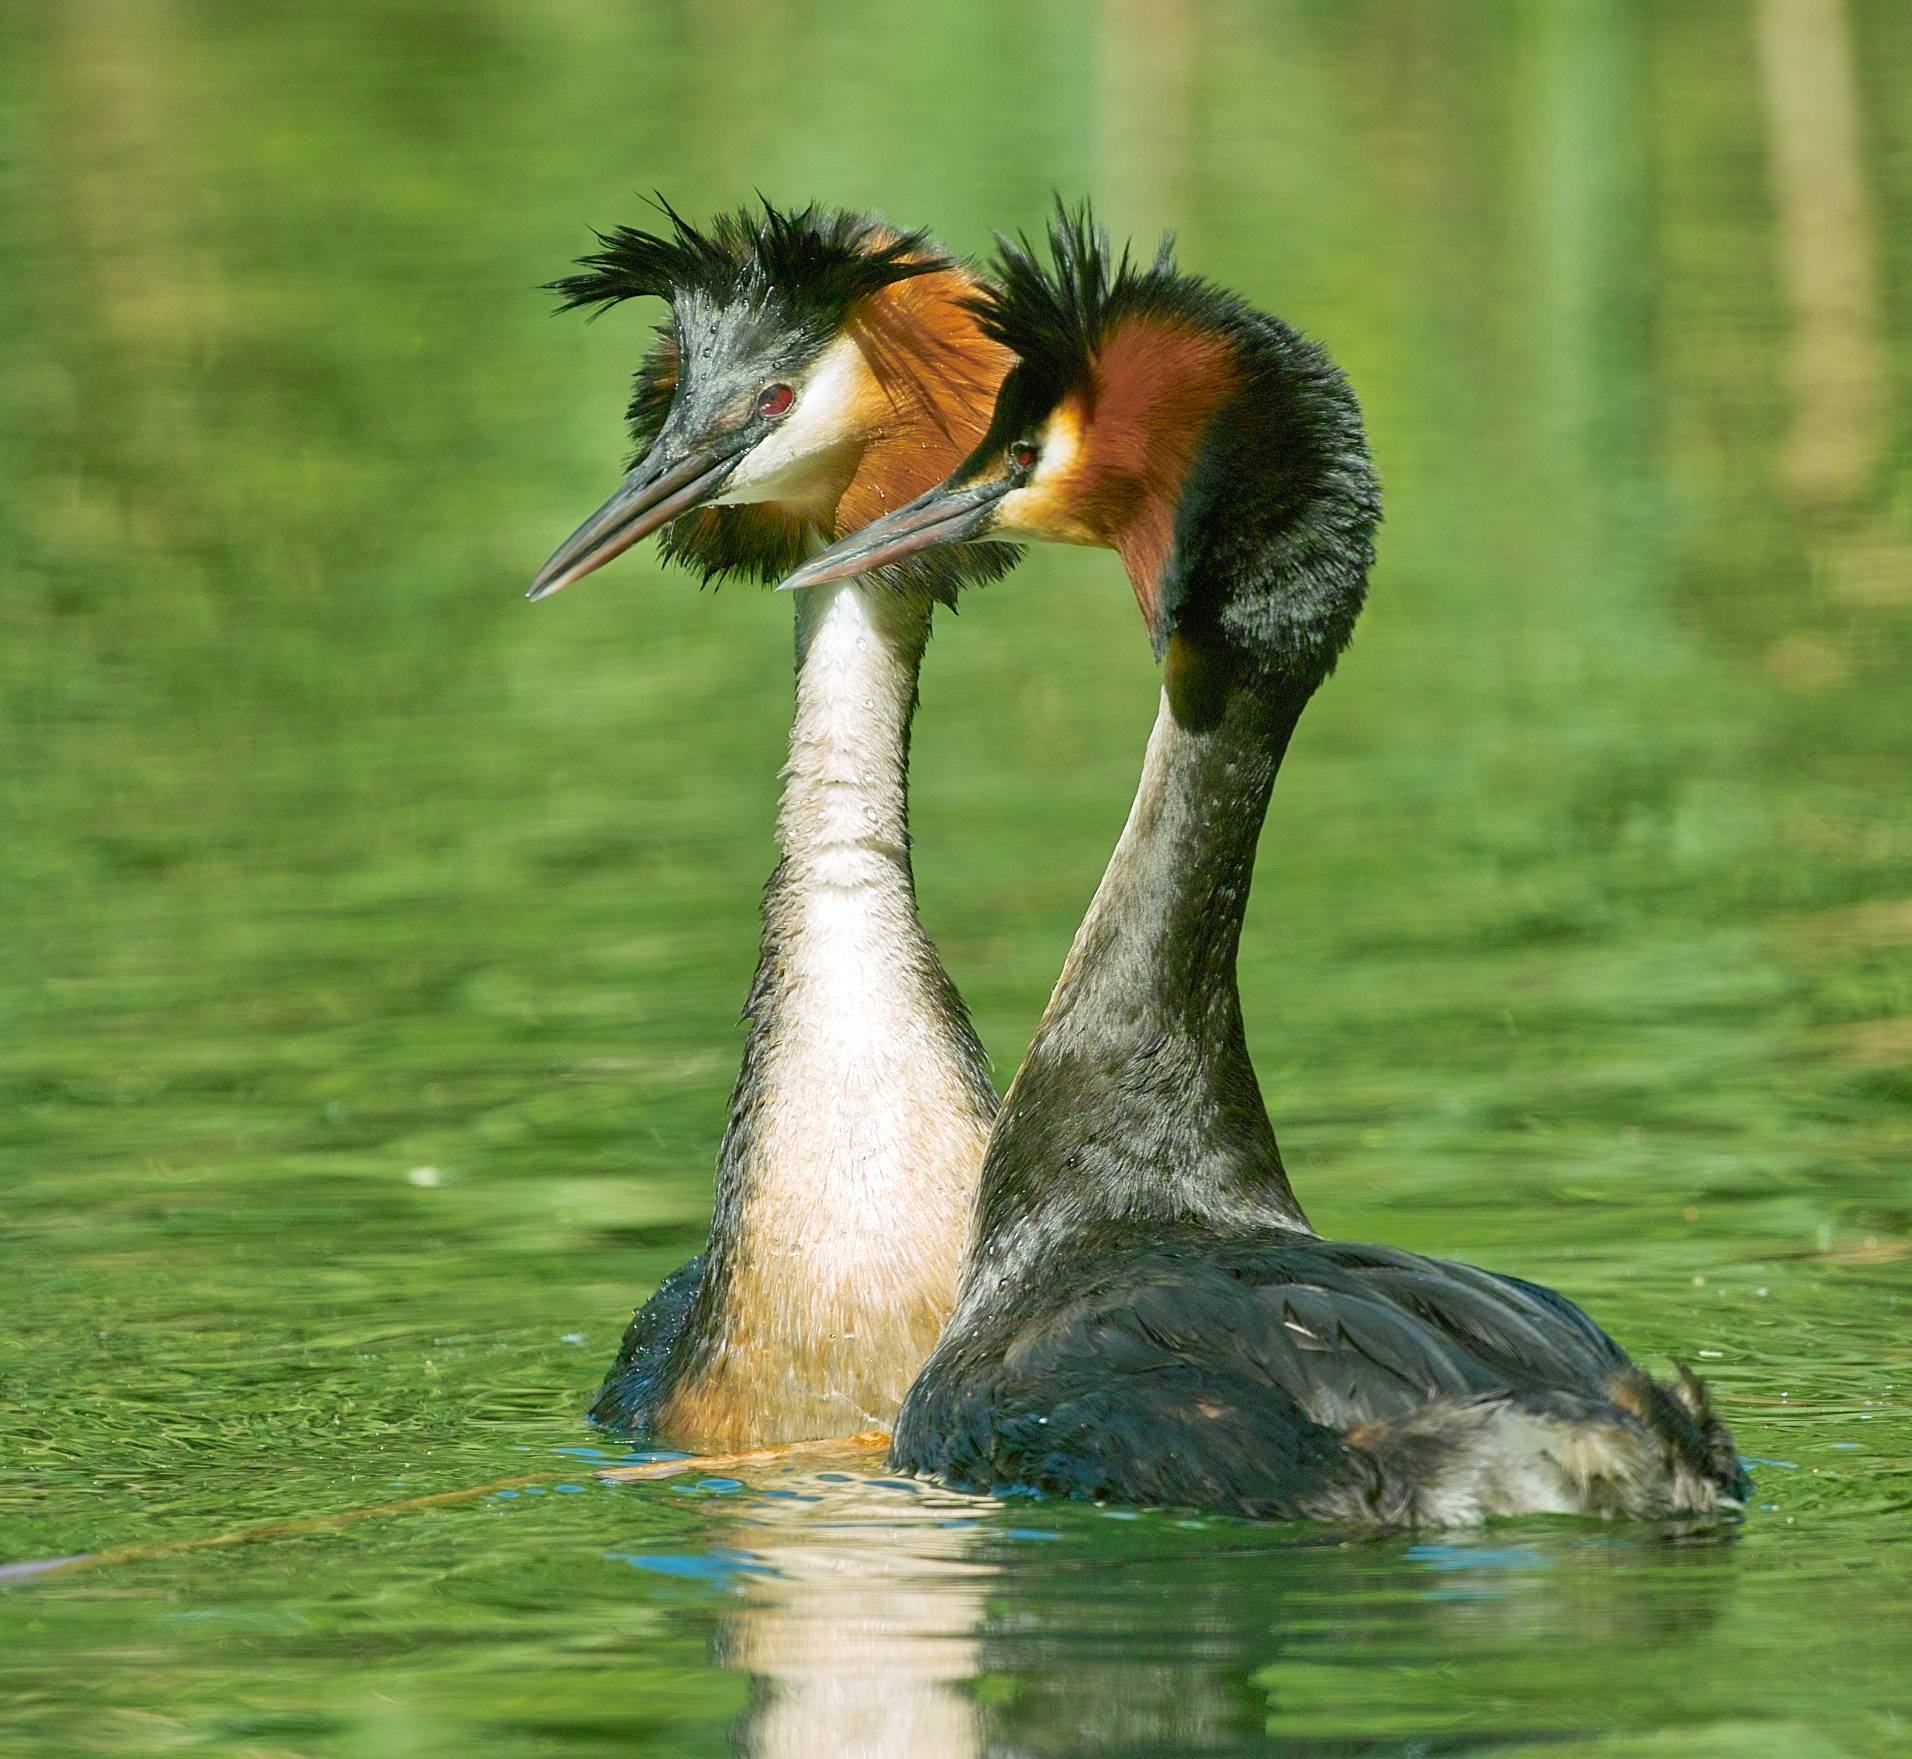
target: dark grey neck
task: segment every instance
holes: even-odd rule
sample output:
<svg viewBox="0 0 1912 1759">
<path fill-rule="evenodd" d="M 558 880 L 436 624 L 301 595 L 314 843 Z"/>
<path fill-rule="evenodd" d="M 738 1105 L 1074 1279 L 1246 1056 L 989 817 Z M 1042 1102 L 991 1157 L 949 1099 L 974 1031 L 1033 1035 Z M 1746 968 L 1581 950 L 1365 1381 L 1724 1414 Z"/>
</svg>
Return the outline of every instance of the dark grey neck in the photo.
<svg viewBox="0 0 1912 1759">
<path fill-rule="evenodd" d="M 970 1289 L 995 1280 L 1072 1232 L 1123 1219 L 1198 1220 L 1218 1227 L 1309 1227 L 1287 1181 L 1245 1042 L 1236 975 L 1237 953 L 1259 834 L 1288 739 L 1313 686 L 1270 681 L 1212 638 L 1204 645 L 1178 637 L 1132 812 L 995 1129 L 982 1176 Z"/>
</svg>

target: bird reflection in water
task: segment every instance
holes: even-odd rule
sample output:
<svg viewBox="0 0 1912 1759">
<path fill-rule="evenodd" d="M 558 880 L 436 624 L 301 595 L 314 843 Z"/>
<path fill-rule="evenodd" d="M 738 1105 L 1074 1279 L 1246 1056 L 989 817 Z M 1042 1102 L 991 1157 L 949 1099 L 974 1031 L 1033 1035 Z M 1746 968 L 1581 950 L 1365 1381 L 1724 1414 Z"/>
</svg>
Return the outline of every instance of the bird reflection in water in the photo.
<svg viewBox="0 0 1912 1759">
<path fill-rule="evenodd" d="M 1698 1643 L 1729 1599 L 1734 1547 L 1724 1543 L 1683 1544 L 1678 1526 L 1616 1529 L 1541 1522 L 1435 1543 L 1404 1538 L 1347 1544 L 1344 1536 L 1243 1522 L 966 1496 L 929 1484 L 878 1476 L 863 1469 L 791 1471 L 738 1495 L 711 1499 L 704 1553 L 734 1560 L 713 1643 L 716 1660 L 749 1677 L 749 1702 L 731 1729 L 731 1751 L 757 1759 L 976 1759 L 986 1755 L 1396 1756 L 1481 1754 L 1613 1728 L 1611 1703 L 1577 1699 L 1556 1668 L 1559 1653 Z M 1405 1670 L 1376 1698 L 1373 1671 L 1377 1654 L 1443 1658 L 1439 1667 Z"/>
<path fill-rule="evenodd" d="M 756 1568 L 739 1574 L 740 1603 L 724 1619 L 716 1646 L 720 1661 L 751 1676 L 751 1703 L 733 1733 L 735 1751 L 761 1759 L 963 1759 L 984 1752 L 978 1706 L 968 1684 L 980 1670 L 978 1635 L 985 1625 L 986 1594 L 997 1571 L 982 1553 L 984 1501 L 898 1480 L 814 1474 L 758 1496 L 722 1521 L 720 1544 L 748 1554 Z"/>
</svg>

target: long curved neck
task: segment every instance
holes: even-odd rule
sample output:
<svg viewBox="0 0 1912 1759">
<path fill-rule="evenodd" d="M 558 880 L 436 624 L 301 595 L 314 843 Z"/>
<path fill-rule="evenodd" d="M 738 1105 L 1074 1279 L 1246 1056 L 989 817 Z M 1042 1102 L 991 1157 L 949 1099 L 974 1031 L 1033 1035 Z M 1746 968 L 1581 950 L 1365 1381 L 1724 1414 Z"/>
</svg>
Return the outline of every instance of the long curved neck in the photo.
<svg viewBox="0 0 1912 1759">
<path fill-rule="evenodd" d="M 798 595 L 796 709 L 777 828 L 783 856 L 766 889 L 762 954 L 748 1004 L 750 1035 L 720 1162 L 719 1224 L 730 1192 L 747 1197 L 753 1221 L 779 1216 L 797 1247 L 824 1241 L 833 1255 L 849 1251 L 847 1222 L 885 1211 L 862 1245 L 869 1254 L 909 1261 L 912 1246 L 937 1259 L 961 1245 L 977 1166 L 975 1127 L 994 1111 L 982 1055 L 959 998 L 917 917 L 907 818 L 907 750 L 932 606 L 926 596 L 854 581 Z"/>
<path fill-rule="evenodd" d="M 1236 978 L 1236 958 L 1259 834 L 1285 747 L 1312 687 L 1284 686 L 1248 670 L 1218 644 L 1200 647 L 1178 637 L 1132 810 L 993 1135 L 980 1186 L 971 1286 L 996 1278 L 1072 1233 L 1111 1221 L 1200 1219 L 1214 1226 L 1309 1226 L 1288 1184 L 1247 1049 Z"/>
<path fill-rule="evenodd" d="M 777 829 L 784 856 L 783 887 L 799 880 L 896 893 L 913 913 L 914 899 L 907 830 L 907 771 L 910 731 L 917 700 L 918 676 L 929 633 L 931 606 L 926 596 L 894 594 L 854 581 L 796 597 L 796 703 Z"/>
<path fill-rule="evenodd" d="M 854 581 L 798 595 L 796 710 L 777 829 L 783 856 L 765 891 L 761 956 L 747 1005 L 749 1034 L 719 1159 L 716 1208 L 702 1285 L 690 1319 L 706 1366 L 667 1425 L 678 1434 L 843 1433 L 887 1419 L 951 1306 L 994 1098 L 982 1052 L 958 997 L 917 917 L 906 821 L 909 734 L 932 607 L 928 596 Z"/>
</svg>

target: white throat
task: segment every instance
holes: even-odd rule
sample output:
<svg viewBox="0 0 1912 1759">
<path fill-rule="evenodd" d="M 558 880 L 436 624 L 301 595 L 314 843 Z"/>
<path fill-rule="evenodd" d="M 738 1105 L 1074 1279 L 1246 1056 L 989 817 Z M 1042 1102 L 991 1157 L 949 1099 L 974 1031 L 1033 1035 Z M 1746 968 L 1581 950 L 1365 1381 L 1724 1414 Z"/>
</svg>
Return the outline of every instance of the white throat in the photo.
<svg viewBox="0 0 1912 1759">
<path fill-rule="evenodd" d="M 765 893 L 763 953 L 750 1002 L 751 1036 L 719 1166 L 718 1216 L 706 1275 L 722 1293 L 708 1378 L 683 1390 L 667 1427 L 693 1435 L 829 1435 L 887 1424 L 951 1308 L 994 1098 L 961 1006 L 916 915 L 906 819 L 908 734 L 931 609 L 928 596 L 852 580 L 803 592 L 797 601 L 797 703 L 777 832 L 785 856 Z"/>
<path fill-rule="evenodd" d="M 805 1169 L 793 1201 L 831 1215 L 831 1231 L 840 1240 L 842 1219 L 886 1189 L 907 1189 L 921 1174 L 926 1136 L 935 1137 L 954 1097 L 946 1023 L 935 988 L 941 973 L 916 914 L 907 825 L 906 742 L 930 608 L 926 599 L 852 581 L 806 591 L 797 606 L 798 698 L 777 829 L 785 860 L 766 905 L 766 927 L 779 941 L 777 984 L 777 1139 L 771 1150 L 782 1183 L 793 1166 Z"/>
</svg>

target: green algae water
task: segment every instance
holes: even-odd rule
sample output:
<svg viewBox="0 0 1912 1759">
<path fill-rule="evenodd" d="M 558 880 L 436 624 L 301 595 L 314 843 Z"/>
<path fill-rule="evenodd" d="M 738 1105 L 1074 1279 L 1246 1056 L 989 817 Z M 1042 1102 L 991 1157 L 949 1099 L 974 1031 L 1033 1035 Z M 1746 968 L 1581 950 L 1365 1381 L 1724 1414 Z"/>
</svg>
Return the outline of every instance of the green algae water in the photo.
<svg viewBox="0 0 1912 1759">
<path fill-rule="evenodd" d="M 1376 1754 L 1865 1755 L 1912 1751 L 1912 109 L 1912 11 L 1887 0 L 1760 0 L 1746 7 L 1120 4 L 894 10 L 864 0 L 552 5 L 75 0 L 0 19 L 0 1564 L 113 1551 L 99 1566 L 0 1586 L 0 1751 L 34 1755 Z M 1370 613 L 1297 739 L 1270 818 L 1242 962 L 1250 1035 L 1296 1185 L 1323 1230 L 1476 1261 L 1561 1288 L 1652 1364 L 1678 1352 L 1709 1378 L 1758 1479 L 1736 1536 L 1543 1520 L 1372 1542 L 1210 1518 L 948 1494 L 854 1459 L 608 1485 L 592 1469 L 625 1457 L 580 1417 L 633 1304 L 703 1238 L 790 701 L 789 606 L 751 588 L 702 593 L 640 553 L 536 611 L 520 599 L 535 565 L 616 478 L 625 379 L 648 335 L 645 313 L 554 322 L 536 289 L 656 185 L 693 216 L 764 192 L 878 207 L 972 250 L 1082 190 L 1120 232 L 1179 231 L 1184 259 L 1325 339 L 1362 391 L 1389 500 Z M 1007 1081 L 1123 818 L 1154 704 L 1148 649 L 1113 558 L 1049 551 L 942 621 L 925 676 L 913 788 L 923 911 Z"/>
</svg>

